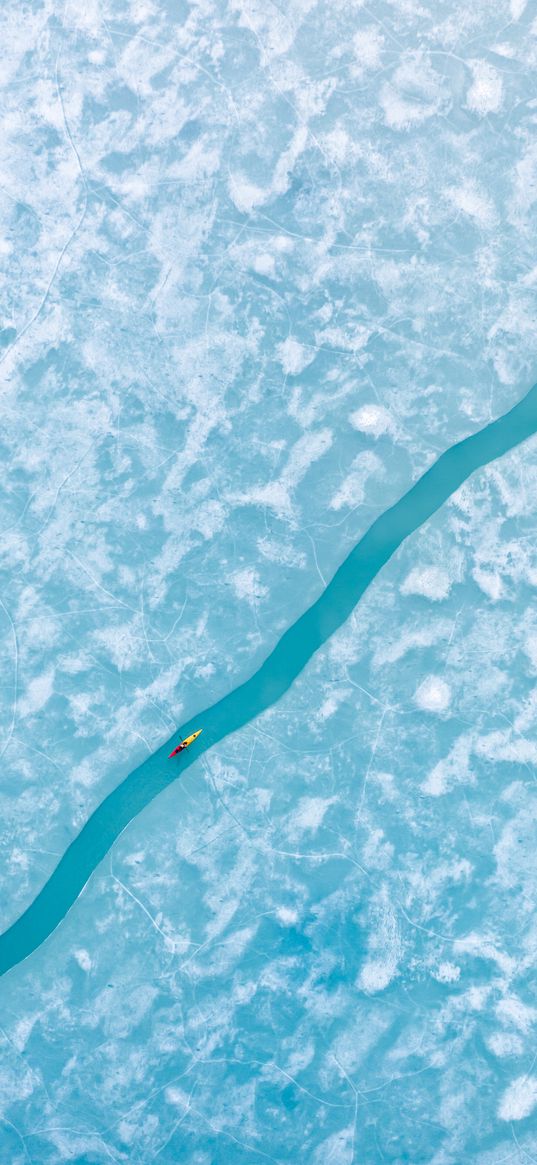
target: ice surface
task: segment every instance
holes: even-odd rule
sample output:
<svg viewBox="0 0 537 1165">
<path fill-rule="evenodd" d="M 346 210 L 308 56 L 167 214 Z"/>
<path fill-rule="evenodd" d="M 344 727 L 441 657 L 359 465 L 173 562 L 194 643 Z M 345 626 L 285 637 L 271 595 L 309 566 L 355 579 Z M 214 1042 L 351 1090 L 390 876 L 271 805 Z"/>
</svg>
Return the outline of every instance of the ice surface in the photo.
<svg viewBox="0 0 537 1165">
<path fill-rule="evenodd" d="M 2 772 L 1 776 L 2 926 L 27 905 L 95 804 L 177 725 L 245 679 L 324 584 L 361 533 L 441 451 L 510 406 L 536 378 L 535 89 L 536 28 L 525 4 L 294 4 L 68 3 L 3 7 L 0 260 L 4 264 L 2 333 Z M 129 828 L 57 934 L 3 985 L 2 1137 L 7 1161 L 249 1163 L 253 1161 L 495 1163 L 537 1158 L 534 1051 L 535 749 L 535 441 L 477 476 L 388 566 L 350 619 L 277 708 L 209 754 Z"/>
</svg>

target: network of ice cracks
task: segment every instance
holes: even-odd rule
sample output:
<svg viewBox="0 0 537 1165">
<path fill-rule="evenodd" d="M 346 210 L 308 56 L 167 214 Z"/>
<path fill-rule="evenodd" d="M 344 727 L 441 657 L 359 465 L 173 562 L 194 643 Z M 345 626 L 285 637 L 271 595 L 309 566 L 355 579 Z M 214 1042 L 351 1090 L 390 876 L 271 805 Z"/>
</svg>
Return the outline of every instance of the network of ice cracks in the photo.
<svg viewBox="0 0 537 1165">
<path fill-rule="evenodd" d="M 450 445 L 510 407 L 535 380 L 537 24 L 524 0 L 460 3 L 230 2 L 35 0 L 4 5 L 0 171 L 2 306 L 1 768 L 2 927 L 20 915 L 102 796 L 182 723 L 250 675 L 283 631 L 318 594 L 359 535 Z M 3 980 L 0 1022 L 0 1157 L 11 1165 L 116 1162 L 203 1165 L 403 1163 L 519 1165 L 537 1158 L 535 760 L 537 646 L 534 440 L 477 475 L 390 562 L 347 622 L 275 708 L 208 754 L 131 825 L 48 944 Z"/>
</svg>

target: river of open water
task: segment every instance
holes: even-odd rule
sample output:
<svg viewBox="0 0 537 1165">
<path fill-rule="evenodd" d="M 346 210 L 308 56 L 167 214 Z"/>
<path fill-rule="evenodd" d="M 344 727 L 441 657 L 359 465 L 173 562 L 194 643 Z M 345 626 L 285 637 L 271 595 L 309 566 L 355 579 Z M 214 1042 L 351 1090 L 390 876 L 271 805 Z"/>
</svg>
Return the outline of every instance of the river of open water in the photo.
<svg viewBox="0 0 537 1165">
<path fill-rule="evenodd" d="M 172 740 L 168 741 L 136 769 L 100 804 L 66 851 L 38 895 L 16 922 L 0 936 L 0 975 L 5 973 L 36 950 L 61 922 L 98 865 L 129 822 L 208 749 L 255 718 L 281 698 L 311 658 L 347 619 L 363 593 L 403 541 L 429 519 L 472 473 L 512 449 L 537 431 L 537 384 L 513 409 L 475 434 L 448 449 L 397 503 L 380 516 L 353 548 L 315 603 L 287 630 L 260 668 L 246 681 L 181 728 L 183 736 L 202 726 L 204 732 L 189 751 L 172 762 L 167 760 Z"/>
</svg>

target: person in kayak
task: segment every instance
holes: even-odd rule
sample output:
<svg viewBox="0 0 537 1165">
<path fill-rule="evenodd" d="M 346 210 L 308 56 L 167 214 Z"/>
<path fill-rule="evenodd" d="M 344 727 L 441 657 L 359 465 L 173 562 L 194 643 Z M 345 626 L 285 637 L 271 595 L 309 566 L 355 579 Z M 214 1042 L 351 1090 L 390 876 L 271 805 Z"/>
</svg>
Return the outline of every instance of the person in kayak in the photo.
<svg viewBox="0 0 537 1165">
<path fill-rule="evenodd" d="M 175 756 L 185 749 L 196 740 L 199 735 L 201 734 L 202 730 L 199 730 L 194 733 L 181 741 L 177 747 L 169 755 L 168 759 L 169 759 Z"/>
</svg>

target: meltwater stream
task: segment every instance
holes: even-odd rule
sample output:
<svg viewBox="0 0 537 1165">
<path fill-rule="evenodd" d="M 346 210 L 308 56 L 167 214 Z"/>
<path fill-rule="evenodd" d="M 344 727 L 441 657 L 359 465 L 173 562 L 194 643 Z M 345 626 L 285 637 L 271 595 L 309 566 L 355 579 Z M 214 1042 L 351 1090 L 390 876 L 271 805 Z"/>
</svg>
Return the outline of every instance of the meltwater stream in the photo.
<svg viewBox="0 0 537 1165">
<path fill-rule="evenodd" d="M 474 471 L 506 453 L 537 431 L 537 384 L 513 409 L 491 424 L 447 450 L 395 505 L 379 517 L 348 555 L 315 603 L 287 630 L 260 668 L 248 680 L 182 727 L 184 736 L 202 725 L 203 735 L 177 763 L 169 762 L 170 740 L 138 767 L 100 804 L 66 851 L 50 877 L 26 911 L 0 938 L 0 975 L 28 957 L 55 930 L 77 898 L 87 881 L 127 824 L 210 747 L 249 722 L 279 700 L 319 648 L 346 621 L 362 594 L 403 541 L 433 515 Z"/>
</svg>

